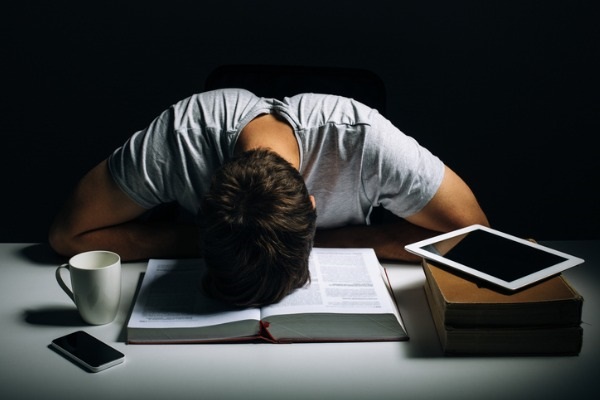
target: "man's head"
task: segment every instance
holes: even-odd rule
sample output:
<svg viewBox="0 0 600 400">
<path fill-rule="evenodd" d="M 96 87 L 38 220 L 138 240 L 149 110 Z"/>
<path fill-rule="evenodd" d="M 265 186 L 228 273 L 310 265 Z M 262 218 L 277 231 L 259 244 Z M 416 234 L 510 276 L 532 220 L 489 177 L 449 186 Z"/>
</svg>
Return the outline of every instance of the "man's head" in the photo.
<svg viewBox="0 0 600 400">
<path fill-rule="evenodd" d="M 277 302 L 293 290 L 306 284 L 310 278 L 308 268 L 308 259 L 313 244 L 316 222 L 316 212 L 302 177 L 293 166 L 275 153 L 268 150 L 259 149 L 246 152 L 227 163 L 216 173 L 209 193 L 205 196 L 202 207 L 205 220 L 203 249 L 208 271 L 205 283 L 207 290 L 216 297 L 240 306 L 255 306 Z"/>
</svg>

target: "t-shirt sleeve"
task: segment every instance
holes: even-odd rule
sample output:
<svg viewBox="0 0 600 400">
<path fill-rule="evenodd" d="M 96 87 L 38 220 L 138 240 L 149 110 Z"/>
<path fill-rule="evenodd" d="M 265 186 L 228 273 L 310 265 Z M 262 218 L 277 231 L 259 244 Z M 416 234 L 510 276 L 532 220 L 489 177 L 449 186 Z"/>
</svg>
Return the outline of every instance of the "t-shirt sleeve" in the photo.
<svg viewBox="0 0 600 400">
<path fill-rule="evenodd" d="M 207 191 L 210 185 L 210 179 L 215 169 L 227 159 L 233 147 L 236 134 L 259 100 L 253 93 L 240 89 L 223 89 L 197 94 L 178 102 L 163 112 L 143 130 L 137 132 L 121 147 L 110 156 L 108 162 L 111 175 L 119 187 L 135 202 L 148 209 L 163 203 L 177 202 L 192 213 L 197 212 L 200 197 Z"/>
<path fill-rule="evenodd" d="M 158 117 L 145 129 L 137 132 L 127 140 L 123 146 L 114 151 L 108 160 L 110 173 L 117 184 L 130 198 L 143 207 L 149 209 L 162 203 L 166 203 L 176 200 L 171 195 L 170 180 L 165 178 L 171 173 L 172 164 L 166 161 L 173 156 L 169 138 L 174 137 L 170 133 L 173 129 L 173 111 L 170 109 L 165 111 Z"/>
<path fill-rule="evenodd" d="M 363 180 L 367 195 L 375 206 L 382 206 L 396 215 L 402 217 L 408 217 L 420 211 L 433 197 L 439 188 L 443 179 L 445 166 L 441 160 L 420 144 L 413 138 L 403 133 L 390 122 L 382 116 L 378 116 L 373 120 L 372 130 L 366 143 L 364 163 Z"/>
</svg>

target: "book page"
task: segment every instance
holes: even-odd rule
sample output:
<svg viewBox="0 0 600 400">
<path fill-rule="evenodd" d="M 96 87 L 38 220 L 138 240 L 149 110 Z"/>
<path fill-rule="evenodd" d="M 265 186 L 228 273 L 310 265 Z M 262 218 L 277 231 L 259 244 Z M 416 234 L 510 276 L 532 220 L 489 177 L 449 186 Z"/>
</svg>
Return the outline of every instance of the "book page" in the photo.
<svg viewBox="0 0 600 400">
<path fill-rule="evenodd" d="M 164 260 L 150 259 L 128 326 L 132 328 L 176 328 L 212 326 L 236 321 L 253 319 L 258 321 L 260 317 L 260 310 L 252 308 L 240 310 L 210 298 L 203 293 L 201 286 L 201 279 L 205 268 L 202 260 Z"/>
<path fill-rule="evenodd" d="M 280 302 L 262 309 L 262 319 L 272 315 L 306 313 L 336 313 L 340 314 L 383 313 L 393 313 L 398 316 L 395 305 L 381 275 L 382 269 L 372 249 L 336 249 L 314 248 L 311 254 L 309 267 L 311 275 L 311 280 L 310 284 L 293 292 Z"/>
</svg>

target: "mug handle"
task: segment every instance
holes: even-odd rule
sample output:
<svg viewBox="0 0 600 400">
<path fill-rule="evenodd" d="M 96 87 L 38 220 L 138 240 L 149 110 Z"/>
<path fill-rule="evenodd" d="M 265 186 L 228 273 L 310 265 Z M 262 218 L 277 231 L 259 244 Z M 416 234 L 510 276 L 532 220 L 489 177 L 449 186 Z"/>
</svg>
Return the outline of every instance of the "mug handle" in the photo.
<svg viewBox="0 0 600 400">
<path fill-rule="evenodd" d="M 55 273 L 56 279 L 59 285 L 63 290 L 71 299 L 74 303 L 75 301 L 73 293 L 70 288 L 66 285 L 62 278 L 60 270 L 64 268 L 68 271 L 69 269 L 69 265 L 68 264 L 64 264 L 62 265 L 61 265 L 57 268 Z"/>
</svg>

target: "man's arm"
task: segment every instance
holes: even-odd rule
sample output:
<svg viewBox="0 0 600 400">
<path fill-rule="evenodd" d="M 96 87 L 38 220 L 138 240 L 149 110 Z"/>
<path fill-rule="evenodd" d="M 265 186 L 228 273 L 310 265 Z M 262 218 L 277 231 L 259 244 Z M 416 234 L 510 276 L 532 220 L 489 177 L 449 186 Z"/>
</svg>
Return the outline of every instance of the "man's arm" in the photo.
<svg viewBox="0 0 600 400">
<path fill-rule="evenodd" d="M 404 251 L 404 245 L 473 224 L 489 225 L 487 218 L 478 203 L 473 193 L 463 180 L 454 172 L 446 166 L 443 180 L 437 192 L 428 204 L 418 213 L 405 219 L 398 218 L 380 225 L 364 226 L 352 226 L 328 230 L 318 231 L 315 240 L 315 246 L 322 247 L 365 247 L 374 248 L 380 259 L 406 261 L 420 261 L 419 257 Z"/>
<path fill-rule="evenodd" d="M 124 261 L 153 258 L 198 256 L 198 233 L 195 226 L 177 224 L 171 221 L 143 221 L 138 218 L 147 211 L 128 197 L 116 184 L 109 173 L 106 159 L 92 169 L 79 183 L 76 188 L 56 217 L 49 231 L 49 241 L 54 250 L 63 255 L 70 256 L 83 251 L 103 249 L 117 252 Z"/>
</svg>

